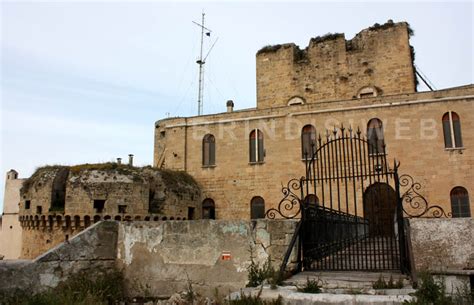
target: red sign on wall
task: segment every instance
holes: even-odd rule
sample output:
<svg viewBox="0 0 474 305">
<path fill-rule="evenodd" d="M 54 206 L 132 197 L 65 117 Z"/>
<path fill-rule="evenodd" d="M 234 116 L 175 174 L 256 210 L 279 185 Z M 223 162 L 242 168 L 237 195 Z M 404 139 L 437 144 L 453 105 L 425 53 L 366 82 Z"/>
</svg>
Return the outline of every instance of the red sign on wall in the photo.
<svg viewBox="0 0 474 305">
<path fill-rule="evenodd" d="M 225 261 L 227 260 L 231 260 L 231 252 L 229 251 L 222 251 L 222 254 L 221 259 Z"/>
</svg>

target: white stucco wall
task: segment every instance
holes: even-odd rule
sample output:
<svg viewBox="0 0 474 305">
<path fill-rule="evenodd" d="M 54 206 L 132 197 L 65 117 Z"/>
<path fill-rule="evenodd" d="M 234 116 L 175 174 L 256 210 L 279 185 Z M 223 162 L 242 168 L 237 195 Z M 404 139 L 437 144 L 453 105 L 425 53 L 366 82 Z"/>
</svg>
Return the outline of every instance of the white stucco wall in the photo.
<svg viewBox="0 0 474 305">
<path fill-rule="evenodd" d="M 3 206 L 4 208 L 2 216 L 2 224 L 0 232 L 0 255 L 4 255 L 4 259 L 17 259 L 20 257 L 21 253 L 22 229 L 18 217 L 20 197 L 20 189 L 24 180 L 25 179 L 17 179 L 7 174 L 7 177 L 5 185 L 4 199 Z"/>
</svg>

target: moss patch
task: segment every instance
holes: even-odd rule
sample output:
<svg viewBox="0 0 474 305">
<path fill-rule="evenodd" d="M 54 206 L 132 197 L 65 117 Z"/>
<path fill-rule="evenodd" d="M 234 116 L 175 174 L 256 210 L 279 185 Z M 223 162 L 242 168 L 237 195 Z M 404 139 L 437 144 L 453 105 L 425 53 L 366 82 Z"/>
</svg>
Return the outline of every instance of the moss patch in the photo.
<svg viewBox="0 0 474 305">
<path fill-rule="evenodd" d="M 48 165 L 37 168 L 35 171 L 30 177 L 23 182 L 22 187 L 20 190 L 20 192 L 22 195 L 28 192 L 33 186 L 38 184 L 39 183 L 44 182 L 50 179 L 53 179 L 56 174 L 59 170 L 67 168 L 67 166 L 57 165 Z"/>
<path fill-rule="evenodd" d="M 314 37 L 310 39 L 310 44 L 314 44 L 321 43 L 327 41 L 334 40 L 341 37 L 344 37 L 344 34 L 340 33 L 327 33 L 326 35 Z"/>
</svg>

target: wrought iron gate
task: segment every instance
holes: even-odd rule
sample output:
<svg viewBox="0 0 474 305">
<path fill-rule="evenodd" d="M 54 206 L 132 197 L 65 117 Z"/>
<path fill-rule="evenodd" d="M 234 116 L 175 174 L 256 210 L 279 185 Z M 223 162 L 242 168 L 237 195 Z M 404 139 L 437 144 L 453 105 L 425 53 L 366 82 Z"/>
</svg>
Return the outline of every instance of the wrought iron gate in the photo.
<svg viewBox="0 0 474 305">
<path fill-rule="evenodd" d="M 270 208 L 265 215 L 272 219 L 280 217 L 301 219 L 282 264 L 283 271 L 298 237 L 299 239 L 300 270 L 399 270 L 407 274 L 410 270 L 404 230 L 404 217 L 448 217 L 441 207 L 436 205 L 430 206 L 426 200 L 419 192 L 421 185 L 408 175 L 398 176 L 399 163 L 395 161 L 391 165 L 387 161 L 386 147 L 382 140 L 368 141 L 359 130 L 341 128 L 330 133 L 326 132 L 325 141 L 320 137 L 312 147 L 312 152 L 305 157 L 305 176 L 299 179 L 292 179 L 282 190 L 284 197 L 276 208 Z M 404 192 L 401 196 L 401 187 Z"/>
</svg>

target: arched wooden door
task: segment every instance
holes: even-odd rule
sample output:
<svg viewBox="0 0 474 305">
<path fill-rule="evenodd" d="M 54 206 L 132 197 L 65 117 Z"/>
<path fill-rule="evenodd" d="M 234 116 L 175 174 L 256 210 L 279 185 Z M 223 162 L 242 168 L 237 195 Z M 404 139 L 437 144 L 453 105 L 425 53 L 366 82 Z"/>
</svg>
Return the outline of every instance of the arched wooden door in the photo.
<svg viewBox="0 0 474 305">
<path fill-rule="evenodd" d="M 363 204 L 364 202 L 364 216 L 369 222 L 369 234 L 372 236 L 384 236 L 388 237 L 394 235 L 394 230 L 396 223 L 396 214 L 397 198 L 395 190 L 389 184 L 377 182 L 369 186 L 364 193 Z"/>
</svg>

